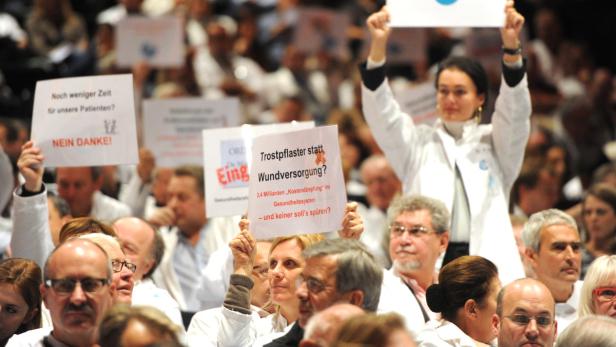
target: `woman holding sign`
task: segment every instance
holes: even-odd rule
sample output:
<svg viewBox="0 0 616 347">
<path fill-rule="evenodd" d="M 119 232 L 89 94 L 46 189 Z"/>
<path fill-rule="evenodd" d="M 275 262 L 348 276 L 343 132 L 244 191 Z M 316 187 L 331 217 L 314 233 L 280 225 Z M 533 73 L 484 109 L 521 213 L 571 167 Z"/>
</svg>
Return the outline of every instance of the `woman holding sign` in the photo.
<svg viewBox="0 0 616 347">
<path fill-rule="evenodd" d="M 519 37 L 525 19 L 513 8 L 513 1 L 508 1 L 505 8 L 506 22 L 501 31 L 503 46 L 503 76 L 491 124 L 478 124 L 487 97 L 488 79 L 482 65 L 466 57 L 451 57 L 440 63 L 435 79 L 438 119 L 433 126 L 415 125 L 411 117 L 403 113 L 394 98 L 385 77 L 386 46 L 391 29 L 388 25 L 389 15 L 386 7 L 368 17 L 367 24 L 371 34 L 371 47 L 367 63 L 362 68 L 363 88 L 362 92 L 363 110 L 368 123 L 377 141 L 403 183 L 405 194 L 419 194 L 442 200 L 452 212 L 452 225 L 450 229 L 450 243 L 445 255 L 444 263 L 464 254 L 480 255 L 493 261 L 498 267 L 506 282 L 524 275 L 516 248 L 508 213 L 509 192 L 521 166 L 526 142 L 529 136 L 531 107 Z"/>
</svg>

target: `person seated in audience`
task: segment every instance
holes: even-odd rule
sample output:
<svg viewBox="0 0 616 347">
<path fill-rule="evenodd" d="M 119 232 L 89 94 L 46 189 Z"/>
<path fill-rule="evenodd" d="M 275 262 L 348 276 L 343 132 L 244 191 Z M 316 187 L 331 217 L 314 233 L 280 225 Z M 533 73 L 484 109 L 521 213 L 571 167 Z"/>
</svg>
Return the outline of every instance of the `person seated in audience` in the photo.
<svg viewBox="0 0 616 347">
<path fill-rule="evenodd" d="M 34 261 L 20 258 L 9 258 L 0 262 L 0 346 L 4 347 L 10 337 L 16 334 L 20 334 L 29 330 L 40 328 L 41 324 L 41 296 L 39 290 L 42 280 L 42 273 L 40 268 Z"/>
<path fill-rule="evenodd" d="M 438 272 L 437 264 L 440 258 L 447 248 L 449 240 L 449 213 L 442 202 L 425 196 L 401 196 L 392 202 L 388 210 L 387 217 L 389 229 L 389 254 L 393 264 L 392 268 L 385 272 L 379 312 L 388 311 L 396 311 L 405 317 L 407 326 L 413 333 L 418 333 L 426 322 L 436 318 L 436 313 L 431 311 L 426 301 L 426 291 L 429 286 L 437 282 Z"/>
<path fill-rule="evenodd" d="M 556 342 L 556 347 L 577 347 L 581 346 L 588 347 L 603 347 L 616 346 L 616 334 L 613 333 L 616 331 L 616 320 L 603 316 L 588 315 L 574 321 L 558 338 Z"/>
<path fill-rule="evenodd" d="M 399 347 L 415 347 L 416 343 L 412 335 L 405 328 L 405 324 L 402 317 L 394 313 L 376 315 L 372 314 L 359 315 L 348 319 L 340 329 L 337 337 L 333 343 L 324 347 L 343 347 L 366 346 Z"/>
<path fill-rule="evenodd" d="M 556 302 L 556 320 L 561 331 L 577 317 L 577 310 L 582 283 L 579 279 L 581 263 L 581 242 L 576 222 L 572 217 L 557 209 L 549 209 L 531 215 L 523 231 L 522 236 L 526 249 L 526 256 L 537 279 L 546 285 L 550 290 Z"/>
<path fill-rule="evenodd" d="M 496 298 L 501 286 L 496 266 L 490 261 L 482 257 L 476 256 L 464 256 L 456 259 L 444 266 L 439 273 L 438 283 L 429 287 L 426 294 L 429 307 L 432 311 L 441 313 L 441 319 L 429 321 L 417 338 L 418 346 L 488 346 L 498 334 L 498 330 L 493 326 L 492 321 L 496 311 Z"/>
<path fill-rule="evenodd" d="M 272 242 L 258 240 L 255 246 L 256 249 L 252 266 L 249 276 L 253 283 L 250 293 L 250 302 L 252 319 L 260 320 L 261 316 L 266 316 L 271 313 L 275 313 L 276 304 L 273 303 L 270 294 L 270 287 L 268 275 L 269 263 L 268 257 L 272 246 Z M 192 318 L 187 333 L 187 341 L 189 346 L 217 346 L 217 342 L 219 331 L 226 320 L 223 316 L 225 308 L 213 308 L 196 313 Z M 242 236 L 238 235 L 232 242 Z M 302 240 L 301 236 L 296 240 Z"/>
<path fill-rule="evenodd" d="M 384 237 L 387 230 L 387 218 L 386 213 L 392 201 L 401 191 L 401 183 L 386 158 L 382 155 L 372 155 L 362 162 L 360 169 L 361 179 L 366 188 L 365 194 L 368 206 L 360 205 L 358 210 L 364 219 L 365 223 L 365 229 L 360 239 L 379 261 L 385 267 L 389 267 L 390 261 L 388 256 L 387 245 L 383 244 Z"/>
<path fill-rule="evenodd" d="M 111 260 L 103 249 L 91 241 L 78 238 L 74 238 L 62 243 L 50 254 L 43 271 L 44 281 L 40 289 L 43 300 L 50 313 L 53 327 L 47 327 L 31 330 L 21 334 L 13 336 L 7 343 L 7 347 L 32 346 L 91 346 L 98 341 L 98 328 L 105 312 L 112 306 L 113 302 L 115 287 L 112 283 L 112 269 Z"/>
<path fill-rule="evenodd" d="M 578 312 L 578 316 L 582 317 L 593 314 L 598 315 L 604 315 L 616 319 L 616 255 L 604 255 L 594 260 L 588 269 L 587 275 L 582 286 Z"/>
<path fill-rule="evenodd" d="M 598 184 L 590 187 L 587 192 L 582 202 L 582 217 L 585 234 L 585 238 L 584 246 L 582 250 L 582 258 L 581 279 L 584 279 L 587 269 L 595 258 L 602 255 L 616 254 L 616 187 L 606 184 Z"/>
<path fill-rule="evenodd" d="M 513 347 L 531 345 L 549 347 L 553 346 L 557 332 L 557 324 L 555 318 L 555 302 L 549 290 L 543 283 L 531 278 L 523 278 L 515 281 L 502 288 L 497 297 L 496 315 L 493 321 L 494 326 L 498 333 L 498 347 Z"/>
<path fill-rule="evenodd" d="M 512 210 L 513 214 L 518 216 L 527 217 L 534 213 L 547 209 L 555 207 L 560 196 L 559 190 L 560 186 L 559 178 L 547 163 L 546 158 L 542 155 L 532 155 L 525 158 L 520 172 L 514 183 L 512 190 L 511 202 L 513 206 Z"/>
<path fill-rule="evenodd" d="M 155 307 L 167 315 L 175 324 L 183 326 L 183 323 L 178 303 L 171 296 L 168 291 L 158 287 L 153 283 L 152 276 L 163 258 L 165 250 L 165 245 L 161 235 L 147 222 L 138 218 L 132 217 L 125 217 L 114 222 L 112 226 L 115 231 L 128 260 L 137 266 L 136 270 L 133 275 L 135 285 L 133 289 L 132 302 L 133 305 L 146 305 Z"/>
<path fill-rule="evenodd" d="M 272 336 L 267 336 L 256 343 L 261 343 L 266 347 L 279 347 L 299 344 L 304 335 L 304 329 L 309 319 L 315 314 L 337 303 L 349 303 L 357 306 L 368 312 L 374 312 L 378 309 L 383 272 L 372 256 L 358 240 L 340 238 L 324 240 L 311 246 L 304 251 L 305 265 L 301 272 L 299 285 L 296 292 L 299 303 L 299 314 L 296 322 L 284 336 L 271 340 Z M 272 342 L 265 343 L 268 339 Z"/>
<path fill-rule="evenodd" d="M 329 347 L 335 340 L 342 325 L 349 319 L 356 316 L 364 315 L 364 311 L 356 305 L 348 304 L 334 304 L 328 308 L 315 314 L 309 319 L 305 329 L 304 336 L 298 347 Z"/>
<path fill-rule="evenodd" d="M 179 338 L 181 331 L 181 327 L 171 322 L 167 316 L 155 308 L 148 306 L 136 306 L 116 305 L 109 310 L 102 320 L 99 330 L 99 336 L 98 345 L 101 347 L 137 347 L 157 345 L 159 343 L 173 343 L 181 347 Z"/>
</svg>

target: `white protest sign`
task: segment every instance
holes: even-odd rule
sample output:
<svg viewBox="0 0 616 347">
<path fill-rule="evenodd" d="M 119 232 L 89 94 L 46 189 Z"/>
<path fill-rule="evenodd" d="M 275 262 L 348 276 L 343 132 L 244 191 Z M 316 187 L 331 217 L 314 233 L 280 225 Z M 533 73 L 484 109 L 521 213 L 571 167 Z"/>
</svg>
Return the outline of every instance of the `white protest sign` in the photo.
<svg viewBox="0 0 616 347">
<path fill-rule="evenodd" d="M 248 216 L 251 230 L 257 239 L 265 239 L 285 235 L 337 231 L 341 226 L 346 200 L 345 186 L 340 158 L 337 126 L 327 126 L 311 129 L 258 137 L 253 141 L 253 148 Z"/>
<path fill-rule="evenodd" d="M 181 67 L 184 63 L 184 55 L 183 32 L 182 24 L 180 18 L 176 16 L 164 16 L 155 18 L 139 16 L 128 16 L 117 23 L 116 32 L 116 41 L 117 63 L 118 67 L 131 67 L 137 63 L 145 61 L 152 67 Z"/>
<path fill-rule="evenodd" d="M 349 56 L 347 31 L 351 23 L 348 13 L 319 8 L 301 8 L 299 12 L 298 20 L 296 28 L 294 32 L 294 39 L 293 44 L 301 51 L 310 54 L 315 54 L 320 51 L 324 51 L 340 59 L 347 59 Z"/>
<path fill-rule="evenodd" d="M 240 124 L 240 107 L 238 98 L 229 98 L 212 100 L 200 98 L 176 98 L 174 99 L 155 99 L 145 100 L 143 104 L 143 114 L 144 146 L 152 151 L 157 161 L 157 166 L 164 167 L 172 167 L 188 164 L 203 166 L 203 156 L 202 130 L 206 129 L 232 127 Z"/>
<path fill-rule="evenodd" d="M 413 120 L 415 124 L 433 124 L 438 117 L 436 110 L 436 92 L 433 81 L 429 81 L 423 83 L 411 86 L 406 89 L 400 90 L 396 93 L 395 97 L 399 104 L 402 111 L 412 116 Z"/>
<path fill-rule="evenodd" d="M 124 74 L 56 79 L 37 82 L 34 101 L 32 125 L 32 138 L 41 149 L 45 157 L 45 165 L 49 167 L 89 166 L 126 164 L 138 164 L 138 153 L 132 75 Z"/>
<path fill-rule="evenodd" d="M 505 21 L 505 16 L 504 12 L 506 0 L 392 0 L 388 0 L 387 4 L 390 15 L 390 25 L 393 27 L 502 27 Z"/>
<path fill-rule="evenodd" d="M 267 125 L 244 125 L 240 127 L 220 129 L 211 129 L 203 130 L 203 138 L 204 166 L 206 194 L 206 213 L 208 217 L 229 216 L 245 214 L 248 208 L 248 186 L 251 161 L 251 146 L 254 138 L 261 135 L 313 128 L 315 122 L 304 122 L 282 123 Z"/>
</svg>

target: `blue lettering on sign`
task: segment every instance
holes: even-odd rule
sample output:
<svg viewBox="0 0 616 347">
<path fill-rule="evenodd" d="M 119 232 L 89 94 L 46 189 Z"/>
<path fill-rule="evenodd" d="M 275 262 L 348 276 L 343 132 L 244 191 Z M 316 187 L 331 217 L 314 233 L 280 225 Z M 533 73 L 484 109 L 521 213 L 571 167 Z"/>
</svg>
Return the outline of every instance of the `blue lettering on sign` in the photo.
<svg viewBox="0 0 616 347">
<path fill-rule="evenodd" d="M 439 4 L 444 5 L 450 5 L 456 2 L 458 0 L 436 0 Z"/>
</svg>

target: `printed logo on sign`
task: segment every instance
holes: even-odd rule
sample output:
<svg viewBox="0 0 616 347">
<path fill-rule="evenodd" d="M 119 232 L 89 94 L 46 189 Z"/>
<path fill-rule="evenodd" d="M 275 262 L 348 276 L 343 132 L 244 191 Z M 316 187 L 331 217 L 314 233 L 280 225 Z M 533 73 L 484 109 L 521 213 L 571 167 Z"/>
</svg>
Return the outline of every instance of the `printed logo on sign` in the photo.
<svg viewBox="0 0 616 347">
<path fill-rule="evenodd" d="M 458 0 L 436 0 L 439 4 L 444 5 L 450 5 L 456 2 Z"/>
<path fill-rule="evenodd" d="M 244 142 L 241 140 L 225 140 L 221 142 L 221 162 L 220 166 L 216 171 L 217 178 L 220 185 L 224 188 L 243 188 L 248 187 L 249 176 L 247 164 L 245 158 L 245 151 Z"/>
</svg>

